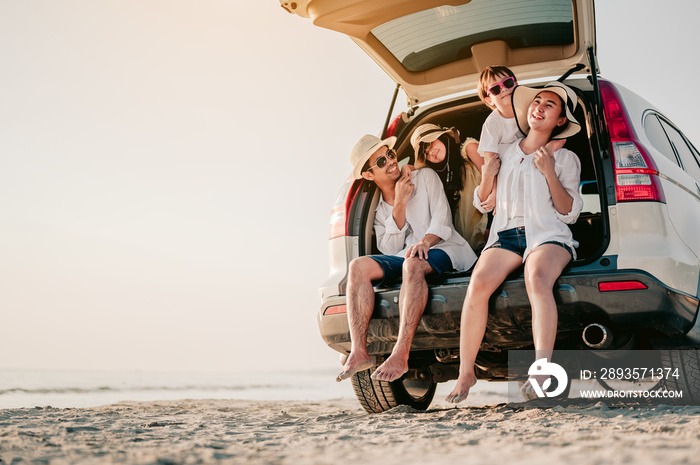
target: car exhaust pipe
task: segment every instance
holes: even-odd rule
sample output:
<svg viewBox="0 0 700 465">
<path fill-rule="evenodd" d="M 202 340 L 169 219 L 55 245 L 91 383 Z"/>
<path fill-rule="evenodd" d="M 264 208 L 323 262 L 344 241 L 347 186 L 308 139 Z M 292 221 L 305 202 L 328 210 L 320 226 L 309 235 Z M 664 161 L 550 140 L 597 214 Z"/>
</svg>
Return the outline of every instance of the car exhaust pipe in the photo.
<svg viewBox="0 0 700 465">
<path fill-rule="evenodd" d="M 611 331 L 604 325 L 597 323 L 593 323 L 588 325 L 583 329 L 582 338 L 587 347 L 595 349 L 604 349 L 610 346 L 613 341 L 613 336 Z"/>
</svg>

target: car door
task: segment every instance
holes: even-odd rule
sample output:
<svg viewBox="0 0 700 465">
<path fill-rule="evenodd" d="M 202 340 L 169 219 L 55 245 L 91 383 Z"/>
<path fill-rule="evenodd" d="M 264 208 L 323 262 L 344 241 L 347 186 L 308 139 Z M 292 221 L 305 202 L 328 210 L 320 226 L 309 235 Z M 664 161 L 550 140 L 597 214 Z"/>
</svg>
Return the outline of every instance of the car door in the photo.
<svg viewBox="0 0 700 465">
<path fill-rule="evenodd" d="M 669 160 L 675 164 L 664 170 L 660 174 L 665 181 L 664 188 L 670 219 L 679 236 L 696 256 L 700 256 L 700 196 L 700 156 L 695 148 L 687 139 L 667 118 L 655 111 L 648 111 L 644 118 L 644 128 L 647 137 L 657 151 Z"/>
</svg>

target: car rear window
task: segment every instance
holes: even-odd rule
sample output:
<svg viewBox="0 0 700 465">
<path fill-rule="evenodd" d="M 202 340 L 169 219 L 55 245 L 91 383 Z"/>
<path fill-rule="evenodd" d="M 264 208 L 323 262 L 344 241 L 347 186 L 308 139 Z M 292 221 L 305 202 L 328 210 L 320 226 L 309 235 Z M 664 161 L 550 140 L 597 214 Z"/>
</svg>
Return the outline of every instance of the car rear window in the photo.
<svg viewBox="0 0 700 465">
<path fill-rule="evenodd" d="M 504 40 L 511 49 L 545 46 L 563 46 L 574 42 L 573 6 L 571 0 L 473 0 L 467 4 L 459 6 L 442 6 L 394 19 L 373 29 L 372 33 L 394 56 L 408 70 L 414 72 L 423 71 L 455 61 L 471 57 L 471 48 L 474 44 L 496 40 Z"/>
</svg>

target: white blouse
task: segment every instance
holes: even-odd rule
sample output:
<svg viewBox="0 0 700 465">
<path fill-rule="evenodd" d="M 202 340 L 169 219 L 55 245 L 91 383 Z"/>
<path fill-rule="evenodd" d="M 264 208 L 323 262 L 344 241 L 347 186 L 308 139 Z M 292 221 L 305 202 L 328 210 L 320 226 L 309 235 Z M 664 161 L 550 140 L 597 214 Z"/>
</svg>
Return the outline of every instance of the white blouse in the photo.
<svg viewBox="0 0 700 465">
<path fill-rule="evenodd" d="M 440 177 L 430 167 L 412 171 L 412 178 L 415 188 L 406 206 L 406 221 L 403 228 L 399 229 L 393 218 L 393 206 L 386 203 L 382 196 L 377 206 L 374 223 L 378 249 L 384 254 L 404 257 L 407 248 L 418 243 L 428 234 L 433 234 L 443 239 L 431 248 L 445 250 L 451 260 L 455 270 L 464 271 L 470 269 L 477 259 L 476 255 L 467 242 L 454 228 L 450 209 Z"/>
<path fill-rule="evenodd" d="M 497 233 L 506 229 L 509 216 L 516 201 L 520 178 L 524 182 L 523 197 L 524 222 L 527 244 L 523 261 L 533 249 L 545 242 L 554 241 L 568 245 L 576 256 L 574 248 L 578 246 L 567 224 L 572 224 L 576 222 L 583 206 L 583 201 L 579 193 L 580 173 L 580 161 L 574 152 L 563 148 L 554 152 L 555 164 L 555 172 L 562 185 L 573 199 L 571 212 L 563 215 L 556 210 L 545 177 L 535 165 L 533 156 L 524 154 L 517 142 L 504 149 L 501 155 L 501 166 L 497 178 L 496 206 L 490 234 L 485 248 L 491 246 L 497 239 Z M 486 210 L 481 205 L 477 186 L 474 196 L 474 206 L 485 214 Z"/>
</svg>

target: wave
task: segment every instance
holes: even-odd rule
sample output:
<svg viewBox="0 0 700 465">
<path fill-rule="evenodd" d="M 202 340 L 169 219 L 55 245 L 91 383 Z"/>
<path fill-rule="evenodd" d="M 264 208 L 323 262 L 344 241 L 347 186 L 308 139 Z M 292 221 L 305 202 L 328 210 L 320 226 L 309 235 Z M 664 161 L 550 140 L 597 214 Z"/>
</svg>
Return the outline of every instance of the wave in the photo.
<svg viewBox="0 0 700 465">
<path fill-rule="evenodd" d="M 323 371 L 257 372 L 225 372 L 221 373 L 193 372 L 102 371 L 46 370 L 0 370 L 0 409 L 11 408 L 30 408 L 37 405 L 50 405 L 54 407 L 89 407 L 125 401 L 142 401 L 217 398 L 256 400 L 315 400 L 344 397 L 352 394 L 351 386 L 334 382 L 335 372 L 327 373 Z"/>
<path fill-rule="evenodd" d="M 39 395 L 54 394 L 84 394 L 114 392 L 142 392 L 165 391 L 238 391 L 255 390 L 286 389 L 292 387 L 287 384 L 248 384 L 244 385 L 223 385 L 219 386 L 205 385 L 161 386 L 136 386 L 114 387 L 108 386 L 86 387 L 26 388 L 16 388 L 0 389 L 0 396 L 12 394 L 35 394 Z"/>
</svg>

